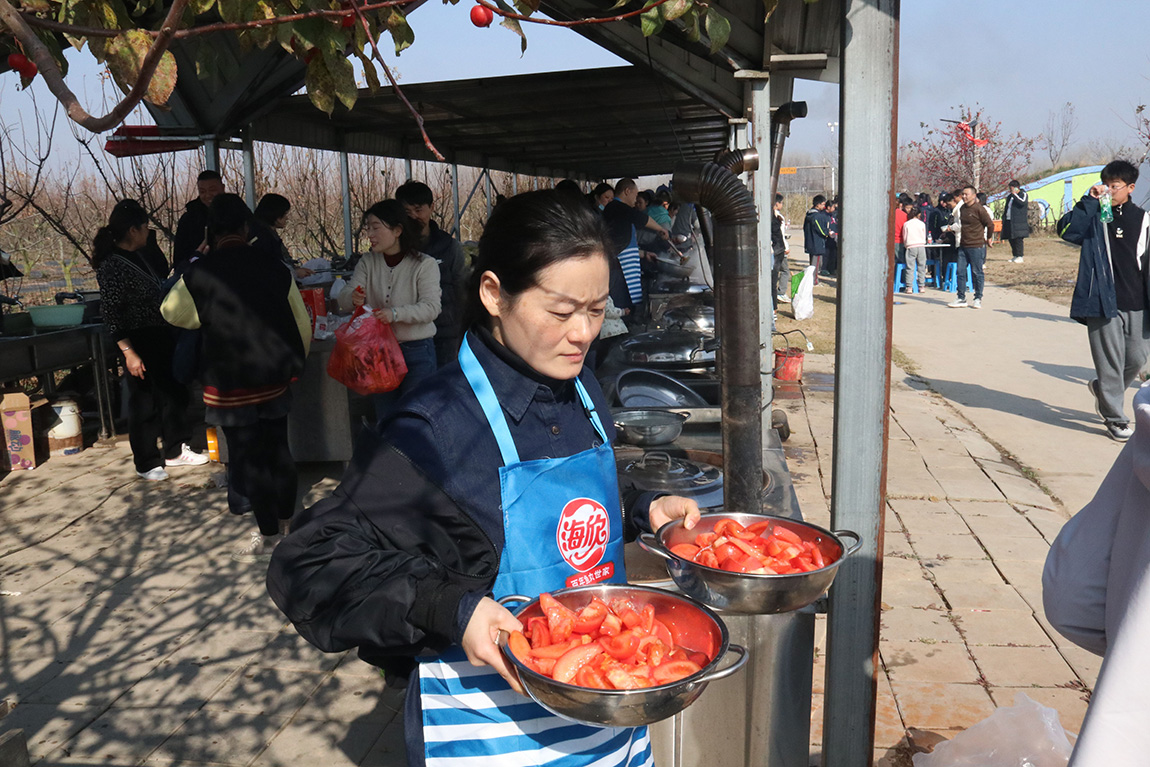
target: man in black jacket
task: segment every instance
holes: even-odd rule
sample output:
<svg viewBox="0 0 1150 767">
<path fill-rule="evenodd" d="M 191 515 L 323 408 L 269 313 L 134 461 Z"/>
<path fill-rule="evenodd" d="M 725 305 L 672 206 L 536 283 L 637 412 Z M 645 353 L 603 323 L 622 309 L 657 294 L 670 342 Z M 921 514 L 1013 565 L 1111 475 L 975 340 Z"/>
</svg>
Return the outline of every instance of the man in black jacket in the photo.
<svg viewBox="0 0 1150 767">
<path fill-rule="evenodd" d="M 206 170 L 197 175 L 197 197 L 186 204 L 184 213 L 178 221 L 174 243 L 172 265 L 178 273 L 182 273 L 186 260 L 207 251 L 208 208 L 217 195 L 225 192 L 225 186 L 218 171 Z"/>
<path fill-rule="evenodd" d="M 434 200 L 431 189 L 424 183 L 410 180 L 395 190 L 395 198 L 403 205 L 408 216 L 421 225 L 421 238 L 420 251 L 432 257 L 440 265 L 441 311 L 435 321 L 436 331 L 434 338 L 438 366 L 442 367 L 456 359 L 461 340 L 462 309 L 466 278 L 466 255 L 460 242 L 442 229 L 431 219 Z"/>
</svg>

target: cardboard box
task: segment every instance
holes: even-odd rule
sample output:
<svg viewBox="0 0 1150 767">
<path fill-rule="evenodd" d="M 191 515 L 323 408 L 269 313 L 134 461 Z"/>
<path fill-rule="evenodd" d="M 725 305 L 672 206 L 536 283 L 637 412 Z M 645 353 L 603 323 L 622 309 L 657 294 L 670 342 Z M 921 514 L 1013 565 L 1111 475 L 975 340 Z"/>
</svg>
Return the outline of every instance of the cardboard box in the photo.
<svg viewBox="0 0 1150 767">
<path fill-rule="evenodd" d="M 3 427 L 4 439 L 4 450 L 0 452 L 0 469 L 11 470 L 32 469 L 45 461 L 49 453 L 47 441 L 46 416 L 50 411 L 47 399 L 42 397 L 32 397 L 22 392 L 3 392 L 0 401 L 0 423 Z"/>
</svg>

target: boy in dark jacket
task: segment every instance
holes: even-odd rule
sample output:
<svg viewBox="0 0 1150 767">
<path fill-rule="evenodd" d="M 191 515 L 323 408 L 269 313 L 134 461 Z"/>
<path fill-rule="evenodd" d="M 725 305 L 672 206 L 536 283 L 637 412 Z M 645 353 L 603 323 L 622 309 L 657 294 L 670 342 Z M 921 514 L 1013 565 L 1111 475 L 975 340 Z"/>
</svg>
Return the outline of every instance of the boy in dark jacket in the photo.
<svg viewBox="0 0 1150 767">
<path fill-rule="evenodd" d="M 1150 271 L 1147 267 L 1147 248 L 1150 243 L 1150 217 L 1130 200 L 1139 170 L 1127 161 L 1115 160 L 1104 167 L 1101 173 L 1102 184 L 1095 185 L 1058 224 L 1060 237 L 1081 246 L 1078 276 L 1072 298 L 1070 316 L 1087 326 L 1089 343 L 1097 377 L 1087 383 L 1110 437 L 1125 442 L 1134 433 L 1123 404 L 1125 390 L 1134 382 L 1150 354 L 1150 329 L 1147 325 L 1147 297 L 1150 292 Z M 1102 223 L 1100 197 L 1108 192 L 1112 200 L 1113 222 Z"/>
<path fill-rule="evenodd" d="M 826 198 L 822 195 L 816 195 L 812 201 L 812 206 L 807 212 L 803 223 L 804 248 L 809 257 L 810 264 L 816 267 L 815 271 L 816 277 L 821 267 L 821 262 L 827 253 L 827 241 L 830 236 L 830 218 L 826 212 Z"/>
</svg>

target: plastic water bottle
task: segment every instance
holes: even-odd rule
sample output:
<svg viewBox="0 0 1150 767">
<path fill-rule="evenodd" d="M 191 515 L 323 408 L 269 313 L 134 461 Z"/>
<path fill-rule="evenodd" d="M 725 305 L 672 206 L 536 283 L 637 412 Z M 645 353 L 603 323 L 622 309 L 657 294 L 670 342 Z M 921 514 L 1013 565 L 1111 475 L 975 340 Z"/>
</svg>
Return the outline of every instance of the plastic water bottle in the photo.
<svg viewBox="0 0 1150 767">
<path fill-rule="evenodd" d="M 1111 196 L 1109 192 L 1104 192 L 1100 198 L 1101 208 L 1101 213 L 1100 218 L 1103 223 L 1109 223 L 1113 221 L 1112 202 Z"/>
</svg>

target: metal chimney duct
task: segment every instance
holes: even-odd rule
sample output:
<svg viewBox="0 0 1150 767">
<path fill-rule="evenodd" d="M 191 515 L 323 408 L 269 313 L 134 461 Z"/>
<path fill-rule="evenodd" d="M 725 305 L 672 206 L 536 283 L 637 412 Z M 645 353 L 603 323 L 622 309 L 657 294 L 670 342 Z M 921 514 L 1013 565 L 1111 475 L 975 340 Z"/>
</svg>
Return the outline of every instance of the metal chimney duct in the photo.
<svg viewBox="0 0 1150 767">
<path fill-rule="evenodd" d="M 674 174 L 673 185 L 677 195 L 685 201 L 699 203 L 709 210 L 713 218 L 718 330 L 721 336 L 719 367 L 721 382 L 722 432 L 724 469 L 724 503 L 727 511 L 759 513 L 761 506 L 762 480 L 762 395 L 760 374 L 757 213 L 752 194 L 735 174 L 757 170 L 759 162 L 757 150 L 750 149 L 719 152 L 714 162 L 678 168 Z"/>
</svg>

